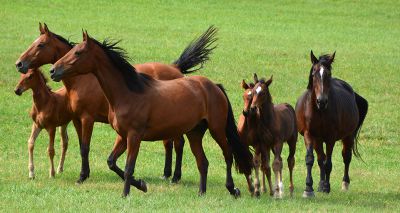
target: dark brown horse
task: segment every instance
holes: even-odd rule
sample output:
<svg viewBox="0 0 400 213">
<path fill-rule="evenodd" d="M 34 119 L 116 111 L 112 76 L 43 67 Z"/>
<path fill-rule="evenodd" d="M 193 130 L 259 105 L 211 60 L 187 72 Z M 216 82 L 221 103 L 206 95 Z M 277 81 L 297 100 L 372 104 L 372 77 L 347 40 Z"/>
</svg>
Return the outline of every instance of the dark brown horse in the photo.
<svg viewBox="0 0 400 213">
<path fill-rule="evenodd" d="M 89 74 L 63 79 L 73 116 L 73 121 L 79 137 L 82 159 L 82 170 L 78 183 L 83 182 L 89 175 L 90 171 L 88 158 L 91 136 L 94 122 L 102 122 L 107 123 L 108 103 L 95 77 L 89 73 Z M 186 74 L 197 70 L 189 70 L 198 65 L 202 66 L 209 58 L 209 56 L 214 48 L 213 44 L 216 40 L 215 36 L 217 29 L 211 26 L 203 35 L 189 44 L 178 59 L 173 64 L 169 65 L 154 62 L 134 65 L 138 72 L 144 73 L 160 80 L 169 80 L 182 77 Z M 28 68 L 36 68 L 49 63 L 53 64 L 70 50 L 75 45 L 62 37 L 50 31 L 45 23 L 43 27 L 40 23 L 39 25 L 40 35 L 20 57 L 15 64 L 19 72 L 26 73 Z M 172 172 L 171 166 L 172 162 L 172 148 L 175 146 L 176 158 L 175 172 L 171 182 L 178 182 L 181 177 L 181 166 L 184 141 L 183 137 L 179 137 L 174 140 L 164 140 L 164 145 L 166 153 L 164 171 L 164 179 L 170 177 Z M 110 158 L 108 162 L 109 168 L 114 168 L 115 163 Z"/>
<path fill-rule="evenodd" d="M 66 95 L 66 89 L 63 87 L 53 93 L 46 84 L 47 80 L 43 75 L 39 69 L 29 69 L 26 74 L 21 74 L 21 77 L 15 89 L 15 94 L 20 95 L 28 89 L 32 90 L 33 103 L 30 115 L 34 122 L 32 126 L 31 134 L 28 141 L 29 162 L 28 166 L 29 172 L 29 178 L 33 179 L 35 178 L 33 156 L 34 145 L 37 137 L 43 128 L 49 133 L 49 144 L 47 149 L 50 161 L 50 165 L 49 176 L 53 178 L 55 174 L 54 163 L 53 159 L 55 154 L 54 147 L 54 141 L 56 129 L 57 127 L 61 126 L 61 156 L 58 168 L 58 172 L 62 172 L 64 167 L 64 161 L 68 145 L 67 126 L 72 118 L 72 114 L 68 106 L 68 101 Z"/>
<path fill-rule="evenodd" d="M 257 75 L 255 73 L 254 77 L 255 83 L 256 83 L 251 92 L 252 96 L 251 105 L 246 119 L 248 119 L 248 128 L 251 129 L 250 134 L 253 133 L 252 138 L 256 153 L 261 153 L 261 164 L 269 182 L 270 190 L 273 193 L 274 197 L 281 198 L 283 194 L 282 169 L 283 165 L 281 155 L 283 144 L 286 141 L 289 147 L 289 155 L 287 159 L 290 176 L 290 195 L 293 195 L 293 175 L 292 175 L 295 162 L 295 155 L 297 136 L 296 116 L 293 107 L 288 104 L 273 104 L 271 95 L 269 89 L 269 87 L 272 82 L 272 77 L 266 81 L 262 78 L 259 82 Z M 275 185 L 273 190 L 271 186 L 270 151 L 272 150 L 275 156 L 272 166 L 275 176 Z"/>
<path fill-rule="evenodd" d="M 342 187 L 343 190 L 348 190 L 350 180 L 348 172 L 352 156 L 352 152 L 359 158 L 359 154 L 357 149 L 358 135 L 368 110 L 368 102 L 362 97 L 353 91 L 352 87 L 347 83 L 339 79 L 332 78 L 331 73 L 332 66 L 335 56 L 335 52 L 331 55 L 321 55 L 318 60 L 311 50 L 311 58 L 312 66 L 309 75 L 309 80 L 307 89 L 298 100 L 296 106 L 296 113 L 298 130 L 302 136 L 303 134 L 306 147 L 306 162 L 307 170 L 306 187 L 302 197 L 314 197 L 313 182 L 311 171 L 314 161 L 313 149 L 317 154 L 318 163 L 320 170 L 320 179 L 318 191 L 330 193 L 330 176 L 332 169 L 332 163 L 331 159 L 334 146 L 337 140 L 342 140 L 343 144 L 342 155 L 345 166 Z M 323 143 L 326 143 L 326 156 L 323 149 Z"/>
<path fill-rule="evenodd" d="M 240 192 L 234 185 L 231 173 L 231 169 L 234 157 L 239 172 L 250 175 L 252 167 L 252 155 L 247 147 L 243 146 L 240 141 L 231 106 L 222 86 L 218 86 L 206 78 L 199 76 L 180 78 L 168 81 L 161 81 L 154 79 L 147 75 L 136 72 L 126 59 L 125 52 L 120 48 L 116 47 L 116 43 L 109 43 L 105 41 L 101 43 L 91 38 L 84 31 L 83 36 L 83 42 L 77 45 L 63 57 L 55 63 L 50 71 L 53 80 L 59 81 L 65 77 L 89 73 L 93 73 L 98 80 L 109 103 L 110 109 L 108 117 L 111 125 L 119 135 L 117 139 L 126 143 L 118 143 L 123 146 L 115 146 L 111 155 L 116 159 L 124 149 L 123 145 L 127 143 L 127 158 L 125 170 L 123 176 L 125 181 L 123 193 L 124 197 L 129 194 L 131 184 L 143 191 L 147 189 L 144 181 L 135 179 L 133 175 L 136 161 L 141 141 L 152 141 L 164 138 L 176 138 L 183 134 L 188 136 L 191 149 L 195 156 L 200 175 L 200 181 L 199 194 L 204 194 L 206 190 L 208 163 L 202 145 L 202 138 L 208 127 L 212 136 L 222 149 L 226 164 L 226 186 L 231 195 L 239 196 Z M 123 172 L 118 168 L 119 172 Z"/>
</svg>

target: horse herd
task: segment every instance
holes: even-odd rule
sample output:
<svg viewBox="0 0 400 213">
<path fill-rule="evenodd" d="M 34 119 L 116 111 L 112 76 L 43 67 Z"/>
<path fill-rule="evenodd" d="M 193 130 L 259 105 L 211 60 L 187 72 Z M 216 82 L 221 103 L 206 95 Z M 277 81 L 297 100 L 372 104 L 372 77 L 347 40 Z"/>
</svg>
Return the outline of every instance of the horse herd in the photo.
<svg viewBox="0 0 400 213">
<path fill-rule="evenodd" d="M 302 197 L 314 197 L 313 181 L 311 172 L 314 161 L 314 148 L 317 155 L 317 161 L 320 168 L 320 179 L 318 191 L 330 193 L 330 175 L 332 168 L 332 150 L 337 139 L 343 142 L 342 155 L 345 166 L 342 186 L 342 190 L 348 190 L 350 181 L 349 174 L 349 167 L 353 153 L 358 157 L 357 143 L 358 135 L 368 110 L 368 102 L 353 90 L 345 81 L 331 77 L 332 64 L 336 55 L 323 55 L 318 58 L 311 52 L 312 66 L 310 70 L 307 89 L 298 99 L 295 109 L 288 104 L 273 104 L 269 88 L 273 80 L 272 76 L 267 80 L 254 74 L 254 82 L 249 83 L 242 81 L 244 107 L 237 126 L 229 100 L 222 85 L 214 83 L 205 77 L 199 76 L 183 76 L 202 68 L 215 47 L 217 29 L 212 26 L 197 39 L 193 40 L 174 63 L 169 65 L 156 62 L 131 65 L 125 51 L 114 42 L 107 40 L 100 42 L 91 37 L 84 30 L 82 43 L 77 44 L 73 43 L 49 30 L 47 26 L 39 23 L 40 35 L 19 58 L 16 63 L 17 69 L 22 75 L 14 92 L 18 95 L 31 88 L 33 92 L 33 103 L 31 114 L 33 121 L 31 134 L 28 141 L 29 159 L 29 178 L 34 178 L 33 152 L 35 140 L 42 129 L 46 129 L 49 135 L 50 176 L 54 177 L 54 140 L 57 126 L 61 129 L 62 154 L 57 172 L 62 172 L 68 144 L 67 125 L 71 120 L 78 134 L 82 164 L 80 176 L 77 182 L 82 184 L 90 175 L 89 157 L 90 143 L 94 122 L 109 123 L 118 134 L 112 151 L 107 161 L 109 168 L 124 180 L 123 197 L 129 194 L 131 185 L 142 191 L 147 192 L 147 185 L 143 180 L 134 178 L 134 169 L 141 141 L 163 140 L 166 154 L 163 178 L 169 178 L 172 174 L 172 149 L 175 148 L 176 156 L 175 170 L 171 181 L 177 183 L 181 178 L 181 165 L 185 134 L 188 138 L 191 150 L 195 157 L 200 176 L 199 195 L 206 193 L 208 162 L 203 149 L 202 139 L 207 129 L 222 150 L 226 165 L 226 187 L 230 194 L 236 197 L 240 195 L 240 191 L 234 184 L 231 171 L 233 162 L 238 172 L 245 175 L 251 196 L 260 196 L 260 191 L 266 191 L 265 177 L 267 177 L 270 195 L 280 198 L 283 194 L 282 171 L 283 164 L 281 154 L 284 142 L 289 146 L 288 166 L 290 173 L 290 195 L 294 190 L 292 173 L 295 162 L 295 153 L 298 133 L 304 136 L 306 148 L 306 162 L 307 170 L 306 187 Z M 54 81 L 63 81 L 64 87 L 54 92 L 46 85 L 46 79 L 39 68 L 45 64 L 53 64 L 49 74 Z M 126 166 L 124 171 L 116 165 L 117 159 L 127 150 Z M 272 169 L 275 175 L 274 187 L 271 180 L 270 151 L 274 154 Z M 262 189 L 260 189 L 259 173 L 260 167 L 262 172 Z M 326 143 L 326 155 L 322 144 Z M 254 156 L 250 149 L 251 145 L 254 150 Z M 255 178 L 251 176 L 254 168 Z"/>
</svg>

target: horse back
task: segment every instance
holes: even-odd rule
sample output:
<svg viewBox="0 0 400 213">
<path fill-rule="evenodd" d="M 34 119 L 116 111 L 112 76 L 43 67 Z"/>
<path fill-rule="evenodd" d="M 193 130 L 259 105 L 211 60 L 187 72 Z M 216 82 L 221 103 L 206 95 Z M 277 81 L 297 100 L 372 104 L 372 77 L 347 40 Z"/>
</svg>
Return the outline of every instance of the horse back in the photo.
<svg viewBox="0 0 400 213">
<path fill-rule="evenodd" d="M 155 62 L 148 62 L 150 63 L 138 64 L 134 65 L 135 69 L 140 73 L 145 74 L 154 78 L 158 80 L 170 80 L 183 77 L 184 76 L 181 72 L 175 65 L 171 65 Z"/>
</svg>

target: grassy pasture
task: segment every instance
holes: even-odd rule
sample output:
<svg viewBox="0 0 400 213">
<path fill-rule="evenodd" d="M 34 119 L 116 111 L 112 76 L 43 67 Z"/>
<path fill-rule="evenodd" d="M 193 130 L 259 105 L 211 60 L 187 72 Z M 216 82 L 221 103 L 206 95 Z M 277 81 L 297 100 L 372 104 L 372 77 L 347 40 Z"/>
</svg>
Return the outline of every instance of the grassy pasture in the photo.
<svg viewBox="0 0 400 213">
<path fill-rule="evenodd" d="M 348 211 L 355 212 L 378 211 L 397 212 L 400 207 L 399 125 L 400 77 L 398 73 L 400 65 L 400 3 L 396 1 L 286 1 L 282 2 L 238 1 L 67 1 L 1 1 L 0 16 L 0 205 L 0 212 L 55 211 L 174 211 L 300 211 Z M 333 169 L 331 177 L 331 195 L 317 193 L 315 198 L 307 200 L 301 197 L 305 184 L 305 151 L 303 138 L 299 137 L 294 175 L 295 187 L 295 197 L 276 200 L 264 195 L 259 199 L 251 198 L 246 189 L 246 183 L 243 176 L 234 173 L 235 184 L 241 189 L 242 198 L 234 200 L 225 189 L 225 164 L 220 149 L 208 134 L 204 138 L 204 147 L 209 163 L 207 196 L 197 197 L 199 175 L 187 142 L 184 151 L 182 180 L 177 186 L 160 179 L 164 161 L 164 151 L 161 143 L 142 143 L 135 173 L 136 177 L 144 179 L 148 185 L 148 192 L 144 193 L 132 188 L 131 196 L 121 200 L 122 182 L 107 166 L 106 161 L 116 135 L 109 125 L 96 124 L 92 139 L 90 156 L 91 176 L 82 186 L 74 185 L 80 170 L 80 157 L 77 137 L 72 124 L 69 128 L 70 141 L 64 173 L 56 175 L 55 179 L 48 179 L 47 136 L 43 131 L 35 146 L 35 164 L 36 180 L 28 180 L 28 159 L 26 142 L 30 132 L 31 120 L 28 116 L 31 104 L 31 92 L 26 92 L 21 98 L 14 95 L 13 90 L 19 77 L 14 65 L 15 60 L 38 36 L 38 22 L 46 22 L 51 30 L 74 41 L 81 42 L 81 28 L 87 29 L 90 35 L 98 39 L 111 38 L 122 39 L 121 46 L 125 48 L 135 63 L 154 61 L 169 63 L 176 59 L 187 44 L 213 24 L 220 28 L 218 46 L 204 70 L 197 73 L 224 85 L 227 89 L 237 117 L 241 111 L 242 104 L 240 83 L 242 79 L 250 80 L 254 72 L 265 77 L 275 75 L 271 90 L 275 103 L 287 102 L 293 105 L 306 86 L 310 65 L 309 52 L 312 48 L 317 55 L 337 51 L 333 75 L 346 80 L 369 101 L 370 107 L 361 135 L 359 148 L 365 162 L 353 158 L 350 170 L 351 183 L 349 192 L 343 193 L 340 189 L 343 171 L 341 144 L 337 143 L 333 158 Z M 313 172 L 315 189 L 319 178 L 319 170 L 316 161 Z M 288 170 L 284 162 L 284 185 L 288 195 Z M 56 162 L 60 154 L 57 135 L 56 152 Z M 62 87 L 60 83 L 48 82 L 54 88 Z M 123 168 L 125 156 L 118 162 Z M 47 75 L 49 66 L 44 66 L 43 70 Z M 287 146 L 282 157 L 287 158 Z"/>
</svg>

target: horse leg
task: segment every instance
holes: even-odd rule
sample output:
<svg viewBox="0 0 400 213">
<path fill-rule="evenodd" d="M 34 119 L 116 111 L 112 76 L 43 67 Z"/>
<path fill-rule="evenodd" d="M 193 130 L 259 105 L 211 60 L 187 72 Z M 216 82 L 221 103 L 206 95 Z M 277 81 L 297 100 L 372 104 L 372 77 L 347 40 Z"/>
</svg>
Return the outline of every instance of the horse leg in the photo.
<svg viewBox="0 0 400 213">
<path fill-rule="evenodd" d="M 178 183 L 181 179 L 182 172 L 181 169 L 182 165 L 183 149 L 185 141 L 183 136 L 180 137 L 174 140 L 174 147 L 176 156 L 175 165 L 175 169 L 173 177 L 171 181 L 173 183 Z"/>
<path fill-rule="evenodd" d="M 196 159 L 197 166 L 200 174 L 199 194 L 200 196 L 205 194 L 206 192 L 206 187 L 208 168 L 209 163 L 205 155 L 202 145 L 202 140 L 204 133 L 203 131 L 192 131 L 186 134 L 189 140 L 191 150 Z"/>
<path fill-rule="evenodd" d="M 325 183 L 326 177 L 326 172 L 324 163 L 326 159 L 326 156 L 323 149 L 323 143 L 315 143 L 314 146 L 314 148 L 317 154 L 317 159 L 318 165 L 320 169 L 320 180 L 318 188 L 318 192 L 323 192 L 324 190 Z"/>
<path fill-rule="evenodd" d="M 330 174 L 332 170 L 332 162 L 331 157 L 332 159 L 332 154 L 335 143 L 334 141 L 327 141 L 326 146 L 326 160 L 324 163 L 326 175 L 325 179 L 324 190 L 323 192 L 328 193 L 330 193 Z"/>
<path fill-rule="evenodd" d="M 262 181 L 261 190 L 264 194 L 265 193 L 267 189 L 266 188 L 266 183 L 265 176 L 266 178 L 266 174 L 262 169 Z"/>
<path fill-rule="evenodd" d="M 261 154 L 259 150 L 256 150 L 256 154 L 254 155 L 253 160 L 255 171 L 254 188 L 254 195 L 257 197 L 261 196 L 260 195 L 260 190 L 259 173 L 261 161 Z"/>
<path fill-rule="evenodd" d="M 349 173 L 349 168 L 352 158 L 352 149 L 354 145 L 354 137 L 348 136 L 350 137 L 347 137 L 342 140 L 343 142 L 342 155 L 344 164 L 345 164 L 343 180 L 342 185 L 342 190 L 344 191 L 348 191 L 350 182 Z"/>
<path fill-rule="evenodd" d="M 57 170 L 57 173 L 59 173 L 63 172 L 64 168 L 64 163 L 66 154 L 68 147 L 68 142 L 69 138 L 68 137 L 67 128 L 68 124 L 65 125 L 60 127 L 61 141 L 61 156 Z"/>
<path fill-rule="evenodd" d="M 307 130 L 304 134 L 304 138 L 306 149 L 306 158 L 305 158 L 307 169 L 306 186 L 305 190 L 303 194 L 303 197 L 307 198 L 310 197 L 314 197 L 313 183 L 312 174 L 312 168 L 314 163 L 313 146 L 313 145 L 315 141 L 308 131 Z"/>
<path fill-rule="evenodd" d="M 162 177 L 162 179 L 166 180 L 167 179 L 171 176 L 172 170 L 172 154 L 173 144 L 173 140 L 169 139 L 167 140 L 163 140 L 163 142 L 165 150 L 165 160 L 164 169 L 164 173 Z"/>
<path fill-rule="evenodd" d="M 275 144 L 274 148 L 275 150 L 275 156 L 273 164 L 273 169 L 275 176 L 275 186 L 274 197 L 277 198 L 282 198 L 283 192 L 282 173 L 281 174 L 283 165 L 281 155 L 283 145 L 282 142 L 276 141 Z"/>
<path fill-rule="evenodd" d="M 141 141 L 141 137 L 137 134 L 133 134 L 129 135 L 128 133 L 127 144 L 127 156 L 124 177 L 125 183 L 124 181 L 123 197 L 126 197 L 129 193 L 130 192 L 131 180 L 134 179 L 133 175 L 134 173 L 135 165 L 140 146 Z"/>
<path fill-rule="evenodd" d="M 54 178 L 55 174 L 54 163 L 54 158 L 55 152 L 54 147 L 54 143 L 56 128 L 48 128 L 50 129 L 46 129 L 49 135 L 49 144 L 47 150 L 50 162 L 49 176 L 50 178 Z"/>
<path fill-rule="evenodd" d="M 120 178 L 124 180 L 124 171 L 119 168 L 116 163 L 117 159 L 122 155 L 127 148 L 127 144 L 125 139 L 118 135 L 115 141 L 113 149 L 107 161 L 109 168 L 110 169 L 116 173 Z M 133 178 L 131 178 L 131 185 L 135 186 L 138 189 L 144 192 L 147 192 L 147 187 L 144 181 L 140 180 L 136 180 Z"/>
<path fill-rule="evenodd" d="M 94 120 L 91 117 L 81 118 L 82 130 L 82 142 L 80 147 L 80 151 L 82 162 L 80 176 L 76 183 L 80 184 L 83 183 L 89 176 L 90 175 L 89 156 L 90 146 L 90 142 L 92 134 L 94 124 Z"/>
<path fill-rule="evenodd" d="M 34 149 L 34 145 L 37 138 L 39 134 L 42 129 L 38 127 L 34 122 L 32 125 L 32 127 L 31 134 L 28 140 L 28 144 L 29 162 L 28 167 L 29 173 L 29 177 L 30 179 L 34 179 L 35 178 L 34 169 L 33 153 Z"/>
<path fill-rule="evenodd" d="M 289 151 L 289 155 L 287 159 L 288 166 L 290 175 L 290 187 L 289 185 L 290 192 L 290 196 L 293 196 L 294 187 L 293 180 L 293 170 L 295 163 L 295 155 L 297 139 L 297 131 L 295 137 L 288 140 Z"/>
<path fill-rule="evenodd" d="M 268 182 L 270 194 L 271 197 L 273 194 L 273 190 L 271 176 L 270 158 L 270 148 L 268 147 L 263 147 L 266 145 L 262 145 L 264 146 L 261 146 L 261 164 L 263 171 L 266 175 Z"/>
</svg>

